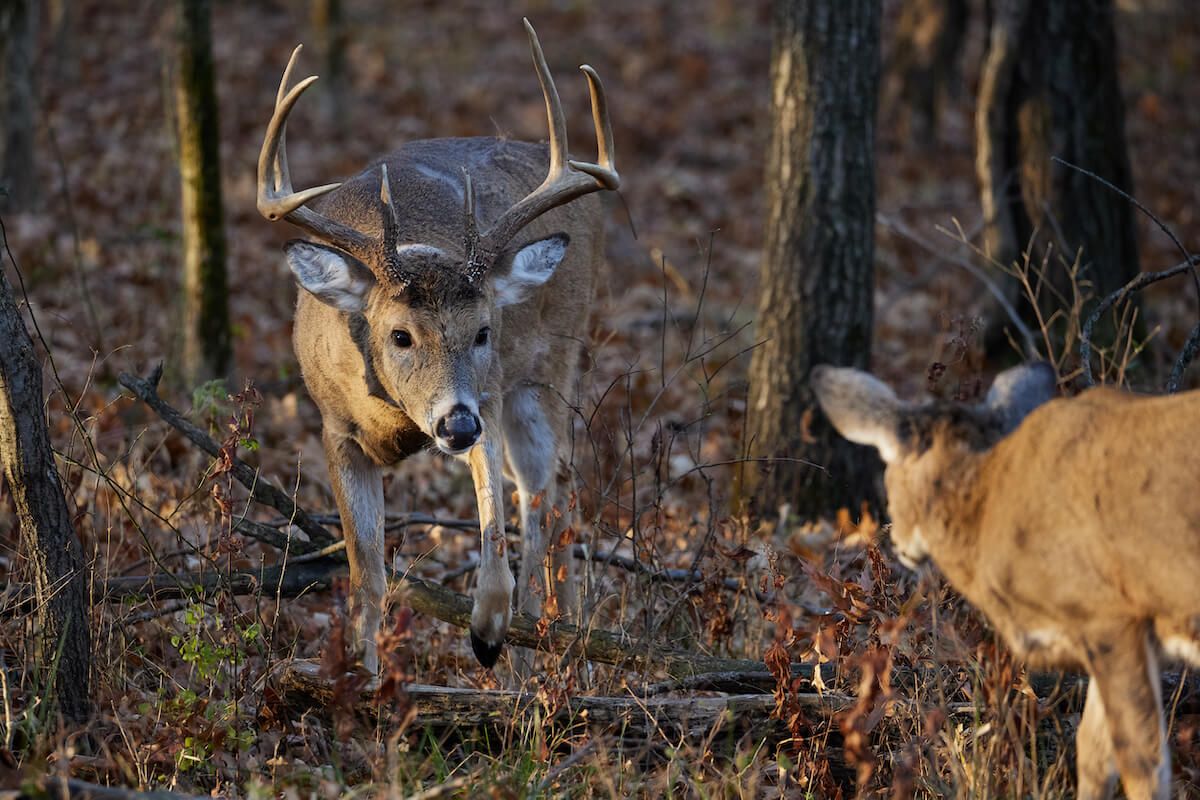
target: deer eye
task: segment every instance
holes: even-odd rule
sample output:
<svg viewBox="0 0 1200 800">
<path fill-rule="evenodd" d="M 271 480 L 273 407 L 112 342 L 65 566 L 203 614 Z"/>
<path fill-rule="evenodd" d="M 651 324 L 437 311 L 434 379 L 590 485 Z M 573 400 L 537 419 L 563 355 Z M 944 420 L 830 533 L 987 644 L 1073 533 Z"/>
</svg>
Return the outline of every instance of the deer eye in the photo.
<svg viewBox="0 0 1200 800">
<path fill-rule="evenodd" d="M 397 329 L 392 332 L 392 340 L 395 345 L 400 348 L 408 348 L 412 346 L 412 337 L 408 331 L 401 329 Z"/>
<path fill-rule="evenodd" d="M 488 342 L 490 331 L 490 327 L 483 327 L 478 332 L 475 338 L 475 346 L 483 346 Z"/>
</svg>

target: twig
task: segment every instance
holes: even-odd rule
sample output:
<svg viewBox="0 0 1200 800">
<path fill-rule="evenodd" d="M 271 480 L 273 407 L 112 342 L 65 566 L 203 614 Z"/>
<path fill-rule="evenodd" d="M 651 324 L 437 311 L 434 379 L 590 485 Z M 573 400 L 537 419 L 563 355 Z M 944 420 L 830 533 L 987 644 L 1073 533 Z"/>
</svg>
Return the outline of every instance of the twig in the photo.
<svg viewBox="0 0 1200 800">
<path fill-rule="evenodd" d="M 236 457 L 231 457 L 231 473 L 249 492 L 256 501 L 274 508 L 300 528 L 320 547 L 333 543 L 336 539 L 327 529 L 310 518 L 308 514 L 296 505 L 289 496 L 259 476 L 257 471 Z M 221 449 L 218 443 L 160 398 L 157 392 L 157 386 L 162 374 L 162 367 L 160 363 L 147 380 L 122 372 L 117 379 L 169 424 L 200 448 L 214 458 L 219 458 Z"/>
<path fill-rule="evenodd" d="M 1080 358 L 1084 379 L 1088 386 L 1094 386 L 1095 382 L 1090 361 L 1092 332 L 1100 317 L 1116 303 L 1123 300 L 1128 293 L 1139 290 L 1153 283 L 1193 270 L 1194 265 L 1200 264 L 1200 258 L 1189 256 L 1189 260 L 1163 271 L 1152 273 L 1141 273 L 1127 283 L 1121 288 L 1107 295 L 1096 307 L 1082 325 L 1080 336 Z M 1195 345 L 1190 336 L 1187 345 L 1177 361 L 1168 384 L 1168 393 L 1175 391 L 1178 385 L 1178 380 L 1195 354 Z"/>
<path fill-rule="evenodd" d="M 191 603 L 191 599 L 178 599 L 131 615 L 120 622 L 126 627 L 131 627 L 137 624 L 181 611 L 187 608 Z"/>
<path fill-rule="evenodd" d="M 456 794 L 478 780 L 477 776 L 461 776 L 421 790 L 407 796 L 406 800 L 433 800 L 447 795 Z"/>
<path fill-rule="evenodd" d="M 1089 386 L 1094 385 L 1090 362 L 1090 336 L 1092 328 L 1102 312 L 1108 308 L 1118 298 L 1123 300 L 1127 292 L 1136 290 L 1157 281 L 1186 271 L 1190 272 L 1197 294 L 1197 301 L 1200 306 L 1200 272 L 1195 268 L 1200 266 L 1200 257 L 1193 256 L 1183 243 L 1165 223 L 1147 207 L 1130 194 L 1099 175 L 1056 156 L 1051 156 L 1052 161 L 1091 178 L 1128 201 L 1157 225 L 1169 238 L 1184 258 L 1183 263 L 1163 272 L 1139 275 L 1120 290 L 1109 295 L 1087 322 L 1080 346 L 1082 364 L 1086 381 Z M 1177 391 L 1184 373 L 1200 348 L 1200 322 L 1193 329 L 1173 368 L 1166 387 L 1166 393 L 1171 394 Z M 1142 278 L 1149 279 L 1139 283 Z"/>
<path fill-rule="evenodd" d="M 1148 208 L 1127 192 L 1118 187 L 1106 179 L 1091 171 L 1066 161 L 1058 156 L 1052 156 L 1051 160 L 1059 164 L 1091 178 L 1128 201 L 1155 223 L 1172 241 L 1183 257 L 1185 262 L 1192 265 L 1199 264 L 1194 258 L 1190 252 L 1163 221 Z M 1193 270 L 1193 281 L 1197 291 L 1197 299 L 1200 304 L 1200 275 Z"/>
<path fill-rule="evenodd" d="M 920 247 L 929 253 L 965 270 L 985 287 L 1005 313 L 1022 338 L 1027 358 L 1038 358 L 1038 353 L 1033 333 L 1023 321 L 1000 287 L 981 269 L 968 259 L 955 255 L 946 253 L 899 221 L 881 213 L 876 213 L 876 220 L 880 224 Z"/>
<path fill-rule="evenodd" d="M 563 773 L 596 750 L 596 740 L 592 739 L 582 746 L 577 748 L 565 759 L 554 766 L 530 792 L 528 797 L 532 798 L 541 797 Z"/>
<path fill-rule="evenodd" d="M 1168 394 L 1178 391 L 1184 373 L 1200 349 L 1200 323 L 1197 323 L 1192 329 L 1179 355 L 1170 375 L 1165 389 Z"/>
</svg>

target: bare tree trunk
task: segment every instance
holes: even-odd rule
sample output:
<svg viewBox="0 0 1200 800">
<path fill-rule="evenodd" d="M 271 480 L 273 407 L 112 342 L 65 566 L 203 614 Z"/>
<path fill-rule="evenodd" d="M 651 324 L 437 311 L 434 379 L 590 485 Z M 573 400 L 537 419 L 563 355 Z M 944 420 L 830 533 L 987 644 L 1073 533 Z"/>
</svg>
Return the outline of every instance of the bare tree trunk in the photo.
<svg viewBox="0 0 1200 800">
<path fill-rule="evenodd" d="M 939 118 L 944 96 L 958 94 L 959 61 L 968 21 L 967 0 L 905 0 L 897 25 L 892 52 L 886 72 L 889 76 L 889 111 L 904 120 L 908 137 L 919 145 L 929 147 L 935 144 Z"/>
<path fill-rule="evenodd" d="M 347 35 L 343 19 L 342 0 L 312 0 L 311 11 L 311 20 L 323 66 L 321 75 L 324 86 L 321 94 L 323 109 L 327 120 L 339 130 L 345 127 L 345 94 L 346 90 L 345 67 L 345 55 Z"/>
<path fill-rule="evenodd" d="M 27 0 L 3 0 L 0 4 L 0 147 L 3 154 L 0 170 L 0 209 L 23 211 L 35 209 L 40 197 L 35 171 L 36 91 L 34 83 L 34 66 L 37 36 L 38 4 Z"/>
<path fill-rule="evenodd" d="M 768 216 L 758 311 L 757 338 L 765 342 L 754 351 L 750 371 L 751 390 L 747 424 L 748 449 L 752 454 L 781 459 L 751 480 L 762 508 L 773 510 L 788 502 L 804 516 L 825 513 L 866 500 L 877 501 L 874 478 L 878 462 L 866 449 L 847 444 L 822 419 L 810 420 L 816 408 L 807 382 L 811 367 L 821 363 L 868 366 L 873 319 L 874 149 L 879 63 L 880 3 L 876 0 L 776 0 L 774 10 L 772 137 L 767 162 Z M 825 470 L 792 462 L 788 458 L 803 458 L 821 465 Z"/>
<path fill-rule="evenodd" d="M 185 382 L 192 385 L 209 379 L 225 377 L 231 362 L 231 342 L 226 271 L 226 245 L 223 226 L 220 174 L 218 113 L 211 45 L 210 0 L 180 0 L 178 8 L 178 70 L 176 92 L 182 196 L 184 254 L 184 317 L 183 370 Z"/>
<path fill-rule="evenodd" d="M 16 305 L 4 268 L 0 266 L 0 349 L 0 463 L 15 500 L 21 535 L 21 551 L 33 574 L 36 601 L 32 663 L 46 672 L 46 685 L 53 685 L 62 711 L 70 719 L 83 720 L 89 715 L 91 650 L 86 580 L 79 542 L 75 534 L 52 453 L 43 412 L 42 373 L 32 343 Z"/>
<path fill-rule="evenodd" d="M 1043 309 L 1045 315 L 1061 308 L 1062 296 L 1070 297 L 1070 277 L 1067 267 L 1081 251 L 1081 278 L 1091 283 L 1098 298 L 1120 288 L 1140 271 L 1133 210 L 1128 202 L 1090 177 L 1050 160 L 1054 156 L 1095 173 L 1132 194 L 1132 178 L 1124 130 L 1124 106 L 1119 84 L 1112 0 L 994 0 L 976 115 L 977 167 L 985 218 L 985 249 L 998 262 L 1011 265 L 1032 245 L 1031 261 L 1038 265 L 1051 247 Z"/>
</svg>

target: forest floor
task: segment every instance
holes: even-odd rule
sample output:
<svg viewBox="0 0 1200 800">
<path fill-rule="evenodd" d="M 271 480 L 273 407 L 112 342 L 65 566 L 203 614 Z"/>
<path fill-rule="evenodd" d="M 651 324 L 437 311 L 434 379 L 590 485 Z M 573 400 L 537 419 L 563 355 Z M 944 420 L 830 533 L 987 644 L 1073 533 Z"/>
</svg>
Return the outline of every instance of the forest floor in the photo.
<svg viewBox="0 0 1200 800">
<path fill-rule="evenodd" d="M 762 234 L 770 32 L 766 0 L 392 3 L 347 2 L 347 75 L 336 103 L 320 83 L 295 113 L 288 144 L 297 186 L 337 181 L 406 139 L 498 133 L 531 141 L 545 138 L 545 118 L 519 18 L 533 20 L 559 84 L 576 150 L 590 159 L 592 137 L 579 61 L 593 64 L 608 87 L 624 201 L 615 205 L 575 427 L 581 543 L 644 564 L 639 571 L 587 564 L 590 625 L 621 634 L 630 652 L 651 652 L 634 669 L 587 663 L 576 654 L 545 656 L 526 696 L 483 720 L 426 724 L 416 690 L 354 712 L 359 685 L 340 676 L 345 584 L 288 599 L 270 589 L 166 601 L 137 595 L 93 606 L 97 719 L 88 729 L 50 733 L 52 706 L 24 654 L 25 628 L 11 613 L 0 624 L 4 682 L 0 786 L 14 789 L 50 774 L 104 784 L 243 796 L 532 796 L 827 797 L 860 789 L 869 796 L 1059 797 L 1070 794 L 1080 680 L 1027 674 L 938 577 L 903 571 L 874 521 L 855 510 L 828 521 L 770 523 L 739 513 L 746 392 Z M 229 531 L 230 513 L 271 524 L 279 519 L 117 383 L 119 372 L 143 375 L 166 360 L 163 396 L 313 513 L 334 512 L 315 408 L 301 384 L 290 342 L 295 291 L 279 248 L 295 231 L 262 220 L 255 208 L 255 163 L 281 69 L 295 43 L 315 40 L 302 2 L 215 3 L 214 30 L 237 378 L 226 386 L 180 387 L 171 375 L 179 344 L 180 219 L 169 84 L 171 6 L 80 0 L 63 39 L 42 31 L 38 168 L 43 179 L 42 210 L 3 219 L 52 363 L 48 417 L 98 600 L 110 579 L 166 571 L 224 575 L 278 562 L 277 550 Z M 983 26 L 974 7 L 960 92 L 947 101 L 935 141 L 912 142 L 885 75 L 879 127 L 875 370 L 903 393 L 971 394 L 987 383 L 977 360 L 985 292 L 961 267 L 981 229 L 971 127 Z M 1121 0 L 1117 30 L 1136 195 L 1193 248 L 1200 242 L 1200 21 L 1187 0 Z M 822 667 L 815 679 L 778 682 L 768 707 L 688 720 L 647 710 L 638 725 L 588 724 L 578 698 L 713 699 L 723 693 L 667 683 L 666 655 L 676 652 Z M 492 673 L 477 666 L 464 631 L 424 614 L 409 615 L 398 592 L 386 626 L 401 681 L 471 690 L 515 687 L 507 659 Z M 397 515 L 387 546 L 397 570 L 468 593 L 478 540 L 449 524 L 405 524 Z M 420 455 L 389 473 L 387 509 L 458 521 L 476 517 L 468 473 L 443 459 Z M 1147 291 L 1145 313 L 1156 336 L 1142 357 L 1159 377 L 1194 324 L 1196 303 L 1182 283 Z M 1200 716 L 1195 698 L 1172 697 L 1175 779 L 1190 793 L 1200 788 Z M 307 702 L 278 679 L 293 658 L 323 663 L 339 694 Z M 0 488 L 0 568 L 9 584 L 24 581 L 11 502 Z M 1160 270 L 1181 261 L 1169 240 L 1140 216 L 1142 269 Z M 320 72 L 319 48 L 306 48 L 298 73 Z M 898 2 L 885 2 L 885 56 Z M 667 568 L 696 572 L 693 583 L 663 579 Z M 949 366 L 935 386 L 928 380 L 935 362 Z"/>
</svg>

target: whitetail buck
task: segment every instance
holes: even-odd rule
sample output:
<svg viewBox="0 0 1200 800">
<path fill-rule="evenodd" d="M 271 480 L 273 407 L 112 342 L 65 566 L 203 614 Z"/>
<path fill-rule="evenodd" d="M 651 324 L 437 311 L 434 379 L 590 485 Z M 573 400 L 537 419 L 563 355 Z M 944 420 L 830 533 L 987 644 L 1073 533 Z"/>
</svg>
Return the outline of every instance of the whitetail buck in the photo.
<svg viewBox="0 0 1200 800">
<path fill-rule="evenodd" d="M 856 370 L 818 366 L 811 384 L 826 415 L 847 440 L 875 447 L 884 460 L 892 539 L 898 557 L 910 567 L 930 556 L 956 589 L 986 614 L 1016 653 L 1037 665 L 1087 670 L 1091 678 L 1077 737 L 1078 797 L 1109 798 L 1119 771 L 1127 796 L 1134 799 L 1169 797 L 1171 775 L 1160 683 L 1159 654 L 1200 665 L 1200 392 L 1158 397 L 1138 396 L 1109 388 L 1094 388 L 1073 399 L 1054 399 L 1054 373 L 1043 363 L 1002 372 L 982 405 L 904 403 L 878 379 Z"/>
<path fill-rule="evenodd" d="M 569 552 L 552 571 L 544 565 L 564 459 L 570 420 L 562 395 L 573 390 L 603 243 L 603 203 L 587 194 L 619 188 L 605 96 L 597 73 L 585 65 L 599 152 L 596 164 L 568 160 L 566 128 L 562 106 L 533 27 L 525 21 L 535 66 L 545 99 L 550 130 L 549 147 L 495 138 L 452 138 L 410 142 L 344 183 L 293 191 L 284 142 L 287 117 L 314 76 L 287 90 L 298 47 L 283 76 L 258 163 L 258 208 L 270 220 L 287 219 L 318 241 L 292 240 L 286 247 L 286 259 L 300 286 L 293 341 L 306 385 L 322 413 L 324 445 L 349 556 L 355 642 L 369 671 L 378 671 L 375 639 L 385 592 L 383 469 L 422 449 L 435 449 L 468 462 L 475 487 L 482 541 L 470 631 L 478 661 L 490 668 L 498 659 L 512 615 L 514 581 L 506 556 L 502 472 L 506 466 L 518 489 L 523 542 L 518 596 L 521 609 L 537 616 L 548 593 L 557 591 L 566 612 L 577 604 Z"/>
</svg>

